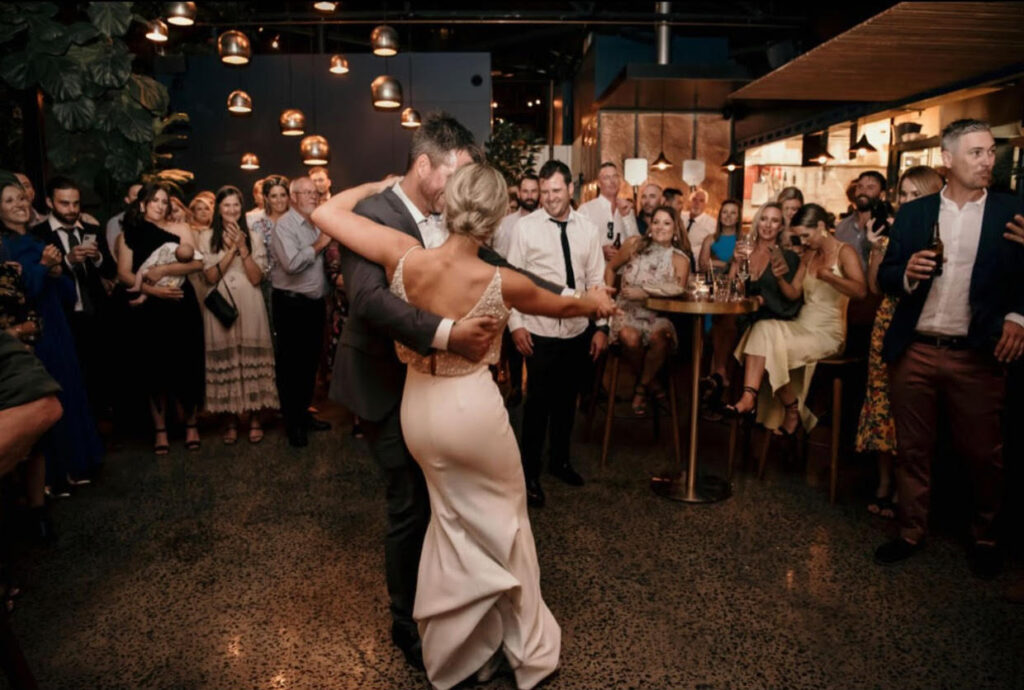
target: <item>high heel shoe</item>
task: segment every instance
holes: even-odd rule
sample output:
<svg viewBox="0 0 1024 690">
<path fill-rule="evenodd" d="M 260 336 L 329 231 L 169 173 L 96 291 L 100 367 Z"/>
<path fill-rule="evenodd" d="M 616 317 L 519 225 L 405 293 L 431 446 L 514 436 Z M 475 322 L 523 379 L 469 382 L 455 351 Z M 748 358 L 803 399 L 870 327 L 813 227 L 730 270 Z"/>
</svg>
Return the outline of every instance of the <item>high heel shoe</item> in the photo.
<svg viewBox="0 0 1024 690">
<path fill-rule="evenodd" d="M 783 404 L 786 411 L 786 418 L 791 411 L 797 412 L 797 423 L 792 432 L 785 429 L 785 417 L 782 425 L 772 431 L 775 435 L 787 438 L 795 438 L 802 428 L 801 421 L 798 414 L 799 406 L 799 399 L 795 399 L 794 401 L 788 404 Z"/>
<path fill-rule="evenodd" d="M 162 456 L 168 454 L 170 447 L 168 443 L 157 443 L 155 440 L 153 449 L 155 455 Z M 166 434 L 167 432 L 166 428 L 155 429 L 155 435 Z"/>
<path fill-rule="evenodd" d="M 758 389 L 750 386 L 744 386 L 741 398 L 748 393 L 752 395 L 754 403 L 750 410 L 743 412 L 739 412 L 735 404 L 729 405 L 725 405 L 722 410 L 724 416 L 735 419 L 744 419 L 751 420 L 756 418 L 758 397 Z"/>
<path fill-rule="evenodd" d="M 803 442 L 806 436 L 806 431 L 803 426 L 802 422 L 797 413 L 797 423 L 795 428 L 791 432 L 784 427 L 785 420 L 784 418 L 783 425 L 771 432 L 785 443 L 785 454 L 790 461 L 795 461 L 803 457 Z M 795 399 L 792 403 L 783 405 L 786 411 L 787 417 L 791 411 L 798 411 L 799 407 L 799 400 Z"/>
<path fill-rule="evenodd" d="M 201 440 L 197 438 L 193 440 L 186 440 L 185 445 L 186 449 L 191 452 L 199 452 L 201 445 Z M 198 436 L 198 431 L 197 424 L 186 424 L 186 433 L 191 430 L 195 430 Z"/>
</svg>

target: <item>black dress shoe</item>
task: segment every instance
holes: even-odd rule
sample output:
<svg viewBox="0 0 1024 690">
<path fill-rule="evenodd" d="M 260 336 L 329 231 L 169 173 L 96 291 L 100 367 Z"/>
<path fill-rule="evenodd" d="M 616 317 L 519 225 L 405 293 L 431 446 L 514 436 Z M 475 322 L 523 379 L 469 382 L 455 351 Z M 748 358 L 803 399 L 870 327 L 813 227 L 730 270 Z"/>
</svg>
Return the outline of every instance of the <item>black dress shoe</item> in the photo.
<svg viewBox="0 0 1024 690">
<path fill-rule="evenodd" d="M 991 579 L 997 576 L 1001 571 L 1003 562 L 1002 553 L 997 546 L 988 544 L 976 544 L 973 548 L 970 554 L 970 564 L 972 572 L 974 576 L 982 579 Z"/>
<path fill-rule="evenodd" d="M 408 664 L 418 671 L 425 671 L 422 655 L 422 643 L 417 633 L 393 622 L 392 629 L 392 639 L 394 643 L 402 652 Z"/>
<path fill-rule="evenodd" d="M 527 480 L 526 485 L 526 493 L 528 506 L 533 507 L 540 508 L 544 507 L 546 500 L 545 495 L 538 480 Z"/>
<path fill-rule="evenodd" d="M 327 431 L 331 430 L 332 426 L 329 422 L 318 419 L 310 415 L 308 418 L 307 426 L 309 431 Z"/>
<path fill-rule="evenodd" d="M 288 443 L 293 447 L 303 447 L 308 446 L 308 435 L 306 429 L 300 427 L 287 430 Z"/>
<path fill-rule="evenodd" d="M 569 463 L 556 467 L 552 467 L 549 473 L 567 484 L 578 487 L 584 485 L 584 480 L 574 469 Z"/>
<path fill-rule="evenodd" d="M 875 552 L 874 557 L 875 563 L 881 565 L 893 565 L 903 561 L 913 555 L 923 547 L 923 543 L 913 544 L 901 538 L 896 538 L 878 547 Z"/>
</svg>

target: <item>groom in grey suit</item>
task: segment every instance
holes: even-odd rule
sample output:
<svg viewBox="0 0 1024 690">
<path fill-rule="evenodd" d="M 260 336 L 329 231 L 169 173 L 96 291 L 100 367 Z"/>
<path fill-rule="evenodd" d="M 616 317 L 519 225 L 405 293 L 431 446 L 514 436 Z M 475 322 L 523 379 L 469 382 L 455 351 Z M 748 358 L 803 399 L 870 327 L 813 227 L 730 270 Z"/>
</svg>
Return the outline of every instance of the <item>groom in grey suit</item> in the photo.
<svg viewBox="0 0 1024 690">
<path fill-rule="evenodd" d="M 429 499 L 423 475 L 408 451 L 402 437 L 399 414 L 406 367 L 398 361 L 393 344 L 397 340 L 422 354 L 445 349 L 479 362 L 498 333 L 499 322 L 491 316 L 454 321 L 420 310 L 391 294 L 384 269 L 345 249 L 342 253 L 342 270 L 349 302 L 349 315 L 340 337 L 329 396 L 363 419 L 371 453 L 385 478 L 388 513 L 388 528 L 385 545 L 385 568 L 392 615 L 392 638 L 412 666 L 423 669 L 419 636 L 412 616 L 420 551 L 430 515 Z M 444 209 L 444 185 L 456 168 L 479 155 L 472 134 L 452 116 L 439 113 L 429 115 L 412 138 L 409 169 L 400 183 L 357 204 L 355 212 L 417 238 L 427 249 L 439 246 L 448 237 L 439 217 Z M 509 266 L 494 250 L 481 247 L 480 258 L 491 264 Z M 554 292 L 563 292 L 563 288 L 527 274 L 539 285 Z"/>
</svg>

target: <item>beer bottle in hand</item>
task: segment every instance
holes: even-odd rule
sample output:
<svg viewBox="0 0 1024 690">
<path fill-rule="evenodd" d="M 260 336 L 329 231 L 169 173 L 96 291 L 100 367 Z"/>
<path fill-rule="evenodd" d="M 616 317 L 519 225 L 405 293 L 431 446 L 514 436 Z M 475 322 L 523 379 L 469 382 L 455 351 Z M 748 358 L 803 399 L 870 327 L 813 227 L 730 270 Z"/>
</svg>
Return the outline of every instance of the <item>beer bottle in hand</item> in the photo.
<svg viewBox="0 0 1024 690">
<path fill-rule="evenodd" d="M 613 244 L 613 245 L 616 249 L 620 249 L 621 247 L 621 234 L 619 233 L 615 233 L 615 238 Z"/>
<path fill-rule="evenodd" d="M 931 242 L 928 248 L 937 254 L 933 260 L 937 263 L 932 273 L 932 277 L 934 278 L 942 275 L 943 270 L 944 246 L 940 236 L 940 230 L 938 220 L 934 225 Z"/>
</svg>

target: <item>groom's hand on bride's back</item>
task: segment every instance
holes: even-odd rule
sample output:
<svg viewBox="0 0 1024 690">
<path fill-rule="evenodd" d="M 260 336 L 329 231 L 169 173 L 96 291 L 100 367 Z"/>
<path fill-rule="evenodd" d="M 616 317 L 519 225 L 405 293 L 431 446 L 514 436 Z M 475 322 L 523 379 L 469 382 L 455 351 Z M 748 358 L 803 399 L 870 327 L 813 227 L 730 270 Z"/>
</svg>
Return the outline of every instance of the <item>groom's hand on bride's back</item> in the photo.
<svg viewBox="0 0 1024 690">
<path fill-rule="evenodd" d="M 497 318 L 490 316 L 482 316 L 456 321 L 451 330 L 448 345 L 448 350 L 474 362 L 480 361 L 487 352 L 493 341 L 500 334 L 501 323 Z"/>
</svg>

